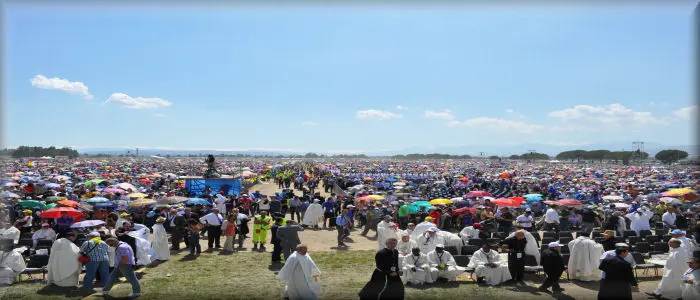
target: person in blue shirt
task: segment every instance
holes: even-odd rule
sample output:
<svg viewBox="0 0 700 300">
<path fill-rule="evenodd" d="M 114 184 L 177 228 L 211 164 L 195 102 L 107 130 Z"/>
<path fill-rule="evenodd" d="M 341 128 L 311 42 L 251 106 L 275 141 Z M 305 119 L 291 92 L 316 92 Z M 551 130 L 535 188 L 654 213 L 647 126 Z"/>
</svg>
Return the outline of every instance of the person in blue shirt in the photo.
<svg viewBox="0 0 700 300">
<path fill-rule="evenodd" d="M 336 228 L 338 232 L 337 241 L 338 247 L 348 247 L 344 243 L 344 239 L 350 235 L 350 229 L 351 223 L 349 215 L 348 217 L 349 210 L 343 209 L 340 215 L 335 218 L 335 222 Z"/>
<path fill-rule="evenodd" d="M 336 205 L 335 200 L 334 202 L 332 198 L 328 198 L 322 205 L 322 206 L 324 210 L 324 219 L 323 228 L 330 228 L 332 229 L 335 225 L 335 211 Z M 326 227 L 326 222 L 328 219 L 328 227 Z"/>
</svg>

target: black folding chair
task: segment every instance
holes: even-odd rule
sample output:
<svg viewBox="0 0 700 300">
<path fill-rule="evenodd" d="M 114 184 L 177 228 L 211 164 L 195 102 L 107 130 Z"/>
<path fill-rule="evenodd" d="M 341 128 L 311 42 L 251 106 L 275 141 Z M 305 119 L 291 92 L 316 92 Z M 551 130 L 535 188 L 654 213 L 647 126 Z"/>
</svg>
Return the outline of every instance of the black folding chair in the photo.
<svg viewBox="0 0 700 300">
<path fill-rule="evenodd" d="M 632 252 L 631 254 L 634 259 L 636 266 L 635 264 L 634 270 L 635 278 L 638 278 L 636 270 L 639 269 L 643 269 L 644 271 L 643 275 L 646 275 L 646 271 L 649 269 L 653 269 L 655 273 L 655 276 L 658 276 L 656 265 L 650 263 L 646 263 L 641 253 L 637 252 Z"/>
<path fill-rule="evenodd" d="M 458 251 L 457 247 L 453 246 L 445 246 L 444 250 L 448 252 L 454 256 L 459 254 Z"/>
<path fill-rule="evenodd" d="M 535 256 L 531 255 L 526 255 L 525 258 L 525 272 L 531 272 L 538 276 L 540 272 L 543 272 L 543 267 L 538 264 L 536 259 Z"/>
<path fill-rule="evenodd" d="M 650 230 L 640 230 L 640 232 L 639 236 L 643 238 L 646 238 L 648 236 L 653 235 L 652 231 Z"/>
<path fill-rule="evenodd" d="M 483 245 L 484 241 L 485 240 L 479 239 L 469 239 L 468 244 L 468 245 L 472 245 L 477 247 L 481 247 Z"/>
<path fill-rule="evenodd" d="M 635 231 L 629 230 L 627 230 L 623 232 L 623 237 L 626 238 L 630 237 L 631 236 L 637 236 L 637 233 Z"/>
<path fill-rule="evenodd" d="M 479 247 L 472 245 L 466 245 L 461 247 L 461 255 L 473 255 L 479 248 Z"/>
<path fill-rule="evenodd" d="M 560 240 L 563 237 L 567 237 L 573 239 L 573 235 L 571 231 L 560 231 L 558 236 Z"/>
</svg>

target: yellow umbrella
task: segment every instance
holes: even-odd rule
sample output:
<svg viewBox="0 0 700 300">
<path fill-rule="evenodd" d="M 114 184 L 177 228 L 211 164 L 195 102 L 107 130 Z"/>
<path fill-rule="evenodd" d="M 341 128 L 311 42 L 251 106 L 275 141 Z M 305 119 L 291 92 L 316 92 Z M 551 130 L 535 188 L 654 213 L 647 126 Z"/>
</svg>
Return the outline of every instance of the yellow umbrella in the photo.
<svg viewBox="0 0 700 300">
<path fill-rule="evenodd" d="M 366 197 L 370 198 L 371 200 L 378 201 L 383 200 L 386 198 L 380 195 L 370 195 Z"/>
<path fill-rule="evenodd" d="M 430 201 L 429 200 L 429 204 L 434 205 L 449 205 L 453 203 L 454 202 L 449 199 L 443 198 L 437 198 L 439 199 L 434 199 Z"/>
<path fill-rule="evenodd" d="M 155 200 L 151 199 L 137 199 L 139 200 L 132 201 L 130 204 L 131 207 L 140 207 L 155 204 L 156 202 Z"/>
<path fill-rule="evenodd" d="M 127 195 L 127 197 L 132 198 L 145 198 L 147 195 L 143 193 L 138 193 L 138 192 L 136 193 L 131 193 Z"/>
<path fill-rule="evenodd" d="M 676 195 L 680 196 L 688 194 L 693 194 L 696 192 L 692 189 L 688 188 L 678 188 L 674 189 L 671 189 L 666 192 L 667 194 L 672 195 Z"/>
</svg>

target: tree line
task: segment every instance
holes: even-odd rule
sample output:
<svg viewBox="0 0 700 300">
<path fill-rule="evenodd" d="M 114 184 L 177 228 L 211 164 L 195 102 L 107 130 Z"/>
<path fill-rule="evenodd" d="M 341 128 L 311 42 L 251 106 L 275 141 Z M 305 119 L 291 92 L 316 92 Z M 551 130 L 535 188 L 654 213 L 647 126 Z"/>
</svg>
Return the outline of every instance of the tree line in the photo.
<svg viewBox="0 0 700 300">
<path fill-rule="evenodd" d="M 76 150 L 66 147 L 61 148 L 57 148 L 53 146 L 45 148 L 41 147 L 20 146 L 15 149 L 10 149 L 6 148 L 1 150 L 0 155 L 5 156 L 11 156 L 14 158 L 38 157 L 42 157 L 46 156 L 48 157 L 65 156 L 71 158 L 75 158 L 81 155 Z"/>
</svg>

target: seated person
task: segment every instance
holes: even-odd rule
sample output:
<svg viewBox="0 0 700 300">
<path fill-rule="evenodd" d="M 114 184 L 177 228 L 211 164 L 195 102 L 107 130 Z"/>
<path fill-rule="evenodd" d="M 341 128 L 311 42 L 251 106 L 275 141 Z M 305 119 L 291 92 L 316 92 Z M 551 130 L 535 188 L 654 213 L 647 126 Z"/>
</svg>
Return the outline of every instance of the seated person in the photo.
<svg viewBox="0 0 700 300">
<path fill-rule="evenodd" d="M 437 268 L 430 267 L 430 263 L 426 254 L 420 253 L 420 249 L 418 247 L 414 247 L 411 254 L 405 257 L 401 266 L 403 271 L 402 280 L 408 284 L 412 284 L 421 285 L 425 283 L 433 283 L 438 277 L 438 272 Z"/>
<path fill-rule="evenodd" d="M 21 233 L 19 229 L 9 223 L 3 223 L 0 223 L 0 239 L 12 239 L 14 242 L 14 244 L 18 244 L 20 237 Z"/>
<path fill-rule="evenodd" d="M 33 246 L 35 249 L 37 245 L 39 240 L 49 240 L 53 242 L 56 238 L 56 232 L 52 229 L 48 223 L 42 223 L 42 228 L 34 233 L 32 237 L 33 242 Z"/>
<path fill-rule="evenodd" d="M 474 273 L 477 278 L 477 283 L 482 283 L 484 282 L 489 285 L 497 285 L 501 283 L 512 279 L 507 265 L 502 264 L 500 256 L 498 252 L 490 248 L 497 246 L 495 245 L 483 244 L 481 248 L 475 252 L 470 261 L 468 267 L 476 269 Z"/>
<path fill-rule="evenodd" d="M 12 249 L 12 245 L 2 245 L 0 251 L 0 286 L 13 284 L 16 280 L 21 272 L 25 270 L 26 264 L 22 256 L 19 252 Z"/>
<path fill-rule="evenodd" d="M 448 252 L 444 250 L 444 244 L 438 244 L 433 251 L 429 252 L 427 256 L 431 267 L 437 268 L 438 272 L 438 279 L 441 278 L 445 279 L 448 281 L 456 281 L 457 276 L 466 271 L 458 267 L 452 255 Z"/>
</svg>

